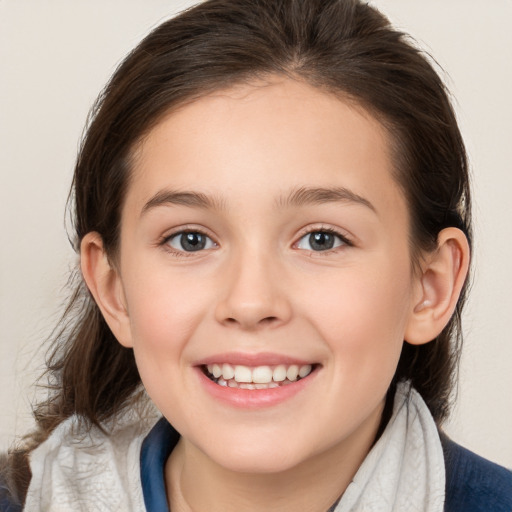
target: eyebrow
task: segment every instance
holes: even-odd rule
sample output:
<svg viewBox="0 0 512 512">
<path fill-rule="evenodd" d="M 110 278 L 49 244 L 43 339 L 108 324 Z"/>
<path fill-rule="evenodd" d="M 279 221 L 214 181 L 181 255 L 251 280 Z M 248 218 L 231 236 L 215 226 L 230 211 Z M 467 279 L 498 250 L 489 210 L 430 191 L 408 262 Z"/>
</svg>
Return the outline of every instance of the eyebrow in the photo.
<svg viewBox="0 0 512 512">
<path fill-rule="evenodd" d="M 367 199 L 344 187 L 324 188 L 299 187 L 293 190 L 286 196 L 280 197 L 277 201 L 277 206 L 281 208 L 286 207 L 297 207 L 309 205 L 339 202 L 354 203 L 362 205 L 377 213 L 377 211 L 373 204 Z"/>
<path fill-rule="evenodd" d="M 362 205 L 377 213 L 377 210 L 369 200 L 344 187 L 327 188 L 319 187 L 299 187 L 291 191 L 288 195 L 279 197 L 276 201 L 277 208 L 288 208 L 319 204 L 338 202 L 354 203 Z M 141 211 L 141 216 L 150 210 L 159 206 L 178 205 L 197 208 L 215 210 L 221 210 L 225 208 L 225 203 L 222 198 L 205 194 L 200 192 L 186 191 L 177 191 L 166 189 L 158 192 L 147 201 Z"/>
<path fill-rule="evenodd" d="M 158 192 L 146 202 L 141 212 L 141 215 L 158 206 L 178 205 L 206 209 L 222 210 L 224 207 L 224 201 L 220 198 L 209 196 L 200 192 L 182 191 L 175 191 L 166 189 Z"/>
</svg>

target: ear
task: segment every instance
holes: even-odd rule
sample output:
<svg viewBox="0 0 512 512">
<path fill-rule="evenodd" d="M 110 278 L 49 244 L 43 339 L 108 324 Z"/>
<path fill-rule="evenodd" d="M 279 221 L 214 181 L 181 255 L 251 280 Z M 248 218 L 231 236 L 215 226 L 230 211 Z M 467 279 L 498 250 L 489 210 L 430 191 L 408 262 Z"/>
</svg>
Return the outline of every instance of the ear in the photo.
<svg viewBox="0 0 512 512">
<path fill-rule="evenodd" d="M 469 244 L 466 237 L 462 231 L 456 228 L 450 227 L 439 232 L 437 249 L 432 253 L 428 254 L 422 263 L 412 304 L 412 309 L 406 329 L 404 338 L 409 344 L 417 345 L 426 343 L 437 337 L 448 323 L 455 310 L 460 294 L 468 273 L 470 256 Z"/>
<path fill-rule="evenodd" d="M 85 235 L 81 243 L 80 259 L 82 275 L 104 318 L 117 340 L 125 347 L 132 347 L 132 340 L 129 317 L 121 278 L 119 272 L 110 262 L 104 249 L 102 238 L 97 232 L 91 232 Z"/>
</svg>

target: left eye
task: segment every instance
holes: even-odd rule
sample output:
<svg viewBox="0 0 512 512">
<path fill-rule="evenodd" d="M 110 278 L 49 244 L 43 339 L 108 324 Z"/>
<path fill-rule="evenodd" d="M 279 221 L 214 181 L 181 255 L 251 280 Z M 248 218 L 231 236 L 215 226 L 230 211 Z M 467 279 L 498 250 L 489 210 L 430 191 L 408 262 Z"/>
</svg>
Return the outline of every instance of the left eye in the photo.
<svg viewBox="0 0 512 512">
<path fill-rule="evenodd" d="M 216 245 L 210 238 L 203 233 L 190 231 L 186 232 L 181 232 L 171 236 L 167 241 L 168 245 L 179 251 L 190 252 L 194 252 L 212 248 Z"/>
<path fill-rule="evenodd" d="M 346 242 L 340 235 L 327 231 L 313 231 L 302 237 L 297 244 L 297 248 L 313 251 L 327 251 L 346 244 Z"/>
</svg>

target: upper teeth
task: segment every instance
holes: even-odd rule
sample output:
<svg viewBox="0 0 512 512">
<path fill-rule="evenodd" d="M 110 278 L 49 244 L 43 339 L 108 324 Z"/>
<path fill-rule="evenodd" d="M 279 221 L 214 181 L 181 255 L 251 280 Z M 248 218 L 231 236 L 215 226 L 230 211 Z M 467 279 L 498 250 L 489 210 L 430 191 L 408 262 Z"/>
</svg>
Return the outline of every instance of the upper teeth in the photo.
<svg viewBox="0 0 512 512">
<path fill-rule="evenodd" d="M 207 365 L 208 372 L 216 378 L 221 378 L 227 381 L 233 379 L 239 383 L 246 383 L 265 384 L 273 382 L 282 382 L 286 380 L 295 381 L 299 378 L 306 377 L 312 370 L 312 365 L 307 364 L 301 366 L 293 364 L 288 366 L 284 365 L 279 365 L 274 367 L 268 366 L 248 367 L 250 366 L 237 365 L 233 366 L 229 364 L 226 363 L 222 364 L 215 364 Z"/>
</svg>

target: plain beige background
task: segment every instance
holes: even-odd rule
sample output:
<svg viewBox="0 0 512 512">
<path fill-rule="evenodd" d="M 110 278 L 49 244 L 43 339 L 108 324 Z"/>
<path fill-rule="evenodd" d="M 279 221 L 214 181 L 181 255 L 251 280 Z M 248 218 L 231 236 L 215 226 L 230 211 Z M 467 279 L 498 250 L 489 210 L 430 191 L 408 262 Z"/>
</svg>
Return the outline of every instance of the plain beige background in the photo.
<svg viewBox="0 0 512 512">
<path fill-rule="evenodd" d="M 0 451 L 30 427 L 30 404 L 36 395 L 31 383 L 41 370 L 44 352 L 40 345 L 54 325 L 66 294 L 65 285 L 68 272 L 77 261 L 68 243 L 64 226 L 64 209 L 76 151 L 88 109 L 117 64 L 152 26 L 193 2 L 185 0 L 0 0 L 0 399 Z M 456 99 L 456 107 L 472 164 L 476 227 L 475 271 L 471 299 L 464 318 L 466 338 L 457 406 L 446 429 L 457 441 L 487 457 L 512 468 L 512 336 L 510 329 L 512 314 L 512 92 L 512 0 L 376 0 L 372 2 L 382 9 L 399 27 L 411 33 L 425 49 L 431 52 L 446 71 L 444 76 Z"/>
</svg>

